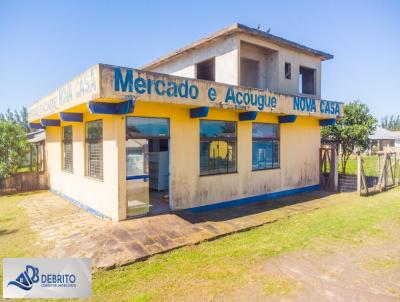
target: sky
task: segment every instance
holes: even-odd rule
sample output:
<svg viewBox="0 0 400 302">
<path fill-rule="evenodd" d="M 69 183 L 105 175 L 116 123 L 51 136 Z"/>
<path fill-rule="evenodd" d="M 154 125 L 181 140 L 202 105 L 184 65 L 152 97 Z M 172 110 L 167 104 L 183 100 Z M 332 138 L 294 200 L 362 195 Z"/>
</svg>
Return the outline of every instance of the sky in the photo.
<svg viewBox="0 0 400 302">
<path fill-rule="evenodd" d="M 368 105 L 372 113 L 378 118 L 393 114 L 400 114 L 400 99 L 398 91 L 400 87 L 400 1 L 289 1 L 285 0 L 275 1 L 207 1 L 156 1 L 90 1 L 61 1 L 37 1 L 0 0 L 0 112 L 4 112 L 7 108 L 18 109 L 31 104 L 93 65 L 99 63 L 104 63 L 129 67 L 139 67 L 155 59 L 236 22 L 253 27 L 260 25 L 262 30 L 270 29 L 272 34 L 333 54 L 335 59 L 322 62 L 322 99 L 347 102 L 360 100 Z"/>
</svg>

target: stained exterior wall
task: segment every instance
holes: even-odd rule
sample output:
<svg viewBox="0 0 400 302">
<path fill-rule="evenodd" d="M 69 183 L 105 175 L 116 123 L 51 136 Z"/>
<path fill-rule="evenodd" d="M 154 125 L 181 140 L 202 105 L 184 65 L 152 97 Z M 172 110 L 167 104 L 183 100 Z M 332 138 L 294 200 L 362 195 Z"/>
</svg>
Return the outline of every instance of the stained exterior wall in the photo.
<svg viewBox="0 0 400 302">
<path fill-rule="evenodd" d="M 281 142 L 281 167 L 277 169 L 260 171 L 252 171 L 252 121 L 238 121 L 238 112 L 216 109 L 211 109 L 206 119 L 232 121 L 237 121 L 237 159 L 238 173 L 209 176 L 200 176 L 200 119 L 190 119 L 187 108 L 167 105 L 144 103 L 138 103 L 134 116 L 166 117 L 170 119 L 171 137 L 170 141 L 171 163 L 171 194 L 173 209 L 187 208 L 231 200 L 278 191 L 319 184 L 318 156 L 320 141 L 320 128 L 317 119 L 299 117 L 295 123 L 289 124 L 281 124 L 280 128 Z M 259 114 L 255 122 L 278 123 L 277 116 L 272 114 Z"/>
<path fill-rule="evenodd" d="M 238 121 L 238 112 L 216 109 L 211 109 L 206 119 L 232 121 L 237 121 L 237 173 L 211 176 L 200 176 L 200 119 L 190 119 L 188 107 L 138 101 L 133 116 L 162 117 L 170 119 L 170 141 L 171 165 L 170 172 L 172 209 L 188 208 L 248 197 L 273 192 L 319 184 L 318 163 L 318 155 L 320 136 L 318 119 L 298 117 L 295 123 L 280 125 L 280 169 L 252 171 L 252 121 Z M 114 115 L 94 115 L 84 114 L 84 123 L 62 123 L 60 127 L 46 127 L 48 167 L 50 178 L 50 188 L 116 221 L 126 219 L 125 117 Z M 100 181 L 85 176 L 85 121 L 103 119 L 103 168 L 104 179 Z M 62 126 L 73 125 L 73 173 L 62 171 L 61 166 L 62 151 L 61 138 Z M 278 123 L 277 115 L 266 113 L 260 113 L 255 122 Z"/>
<path fill-rule="evenodd" d="M 84 123 L 70 123 L 62 122 L 60 127 L 46 127 L 46 150 L 50 187 L 54 191 L 95 210 L 108 217 L 114 220 L 120 220 L 120 214 L 124 209 L 120 210 L 118 200 L 125 197 L 119 195 L 119 181 L 121 177 L 119 169 L 125 167 L 119 167 L 118 159 L 121 149 L 118 143 L 121 134 L 124 129 L 120 127 L 125 124 L 120 121 L 121 117 L 109 115 L 96 115 L 84 114 Z M 85 125 L 87 121 L 93 120 L 102 119 L 103 123 L 103 180 L 98 180 L 85 176 Z M 62 170 L 62 146 L 61 142 L 62 126 L 72 125 L 73 133 L 73 172 L 67 172 Z"/>
</svg>

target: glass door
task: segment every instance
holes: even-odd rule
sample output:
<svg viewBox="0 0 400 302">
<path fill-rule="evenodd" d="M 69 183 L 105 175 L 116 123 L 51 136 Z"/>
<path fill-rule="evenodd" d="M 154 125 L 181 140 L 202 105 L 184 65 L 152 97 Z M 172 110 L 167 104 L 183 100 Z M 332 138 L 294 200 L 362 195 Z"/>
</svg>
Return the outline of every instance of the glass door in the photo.
<svg viewBox="0 0 400 302">
<path fill-rule="evenodd" d="M 127 217 L 146 214 L 150 211 L 152 214 L 164 211 L 169 209 L 169 126 L 169 120 L 164 118 L 132 117 L 126 117 L 126 163 L 127 211 Z"/>
<path fill-rule="evenodd" d="M 149 212 L 149 180 L 148 159 L 149 155 L 148 148 L 148 139 L 126 139 L 126 167 L 127 207 L 127 217 L 146 214 Z"/>
</svg>

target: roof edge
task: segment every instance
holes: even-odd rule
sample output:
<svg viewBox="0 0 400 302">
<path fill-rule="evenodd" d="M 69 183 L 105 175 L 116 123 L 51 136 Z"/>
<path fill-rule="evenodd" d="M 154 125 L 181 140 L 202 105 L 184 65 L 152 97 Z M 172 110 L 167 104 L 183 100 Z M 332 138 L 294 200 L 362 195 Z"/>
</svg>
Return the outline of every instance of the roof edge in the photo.
<svg viewBox="0 0 400 302">
<path fill-rule="evenodd" d="M 197 47 L 201 47 L 217 39 L 221 38 L 230 34 L 239 33 L 245 33 L 257 36 L 266 39 L 275 43 L 286 47 L 293 48 L 312 55 L 319 57 L 322 61 L 332 59 L 335 57 L 331 54 L 327 53 L 323 51 L 317 50 L 296 42 L 291 41 L 281 37 L 273 35 L 267 32 L 258 29 L 252 28 L 243 24 L 239 23 L 234 23 L 229 26 L 222 29 L 204 38 L 202 38 L 194 42 L 176 50 L 168 54 L 158 58 L 149 63 L 139 67 L 139 69 L 146 70 L 160 65 L 166 63 L 170 61 L 174 58 L 194 49 Z"/>
</svg>

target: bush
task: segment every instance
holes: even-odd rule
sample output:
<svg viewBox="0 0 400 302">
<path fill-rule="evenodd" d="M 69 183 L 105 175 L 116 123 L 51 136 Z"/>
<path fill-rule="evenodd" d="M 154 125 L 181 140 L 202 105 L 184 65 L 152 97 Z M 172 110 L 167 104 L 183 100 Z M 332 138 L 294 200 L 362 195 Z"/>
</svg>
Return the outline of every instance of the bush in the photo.
<svg viewBox="0 0 400 302">
<path fill-rule="evenodd" d="M 26 157 L 29 151 L 29 144 L 26 137 L 24 130 L 21 125 L 4 120 L 0 120 L 0 178 L 7 177 L 17 173 L 18 169 L 22 166 L 22 164 Z"/>
</svg>

